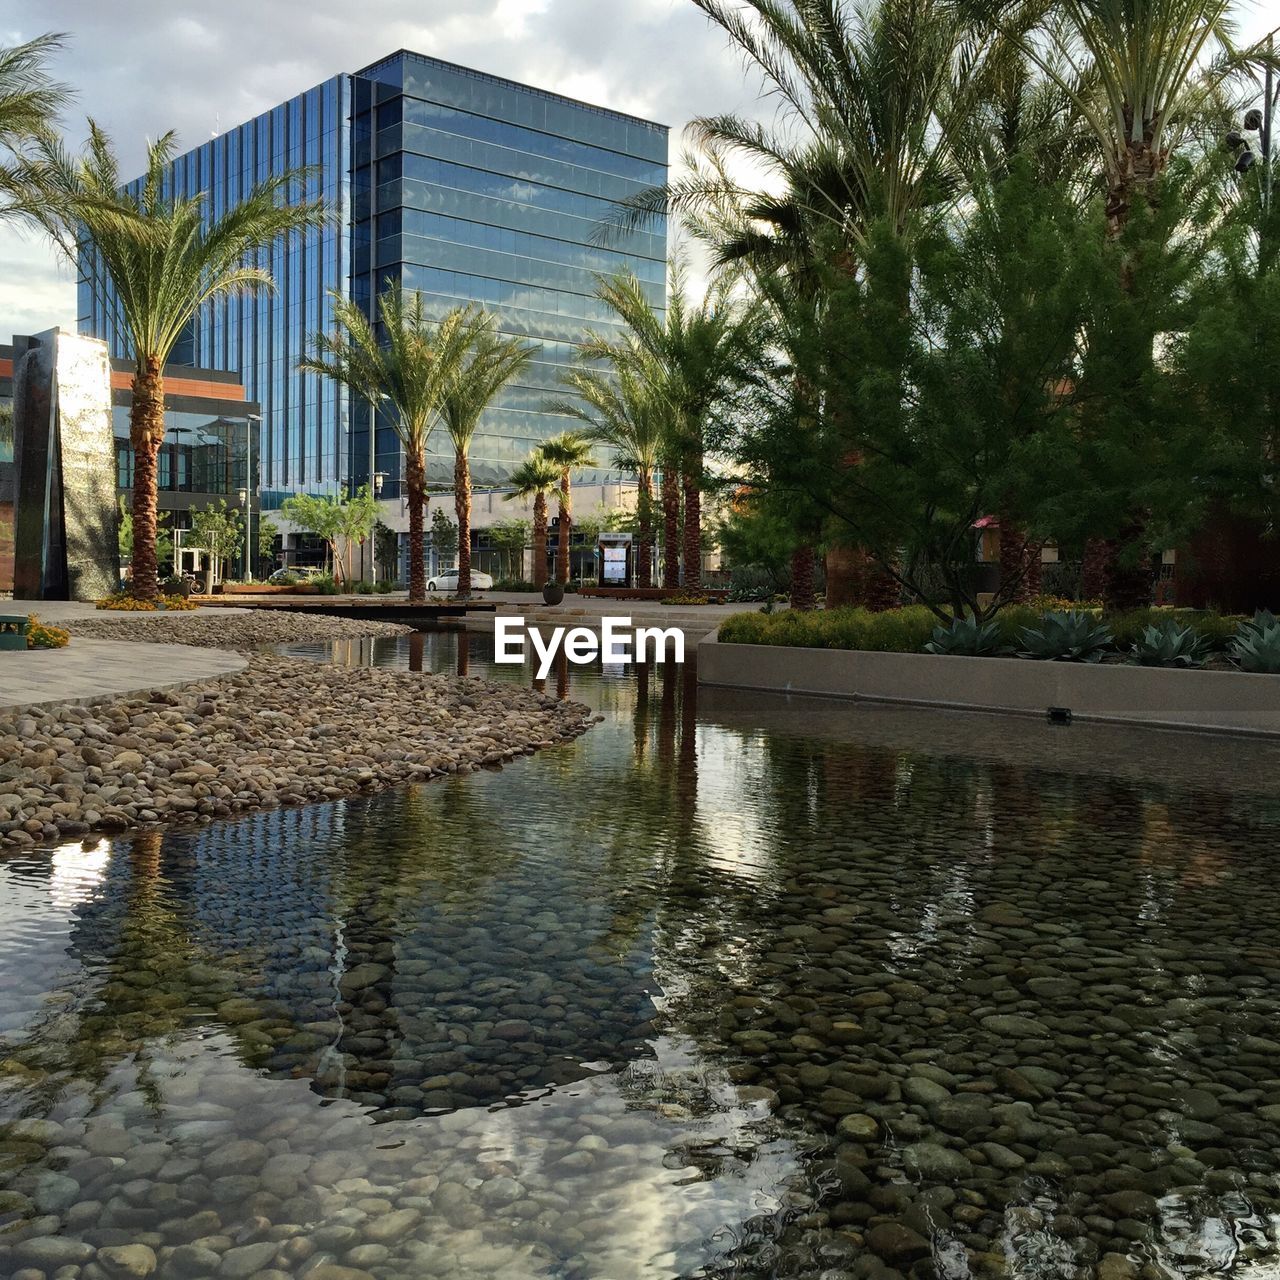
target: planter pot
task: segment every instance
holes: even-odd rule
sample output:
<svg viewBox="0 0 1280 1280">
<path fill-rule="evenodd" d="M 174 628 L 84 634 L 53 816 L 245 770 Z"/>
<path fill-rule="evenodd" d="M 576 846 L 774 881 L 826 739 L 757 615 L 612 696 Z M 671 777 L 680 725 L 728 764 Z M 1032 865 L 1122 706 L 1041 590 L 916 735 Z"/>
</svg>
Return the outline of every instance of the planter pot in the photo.
<svg viewBox="0 0 1280 1280">
<path fill-rule="evenodd" d="M 563 600 L 565 592 L 564 587 L 558 583 L 548 583 L 543 586 L 542 593 L 544 602 L 548 605 L 559 605 Z"/>
</svg>

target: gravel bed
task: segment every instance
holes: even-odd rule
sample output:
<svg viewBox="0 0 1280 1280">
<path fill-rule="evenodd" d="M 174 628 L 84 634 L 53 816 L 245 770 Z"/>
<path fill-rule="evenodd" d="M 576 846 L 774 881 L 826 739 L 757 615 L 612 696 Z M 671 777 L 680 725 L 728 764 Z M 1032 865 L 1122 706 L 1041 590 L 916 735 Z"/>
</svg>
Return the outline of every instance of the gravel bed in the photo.
<svg viewBox="0 0 1280 1280">
<path fill-rule="evenodd" d="M 0 714 L 0 847 L 27 846 L 158 823 L 193 823 L 263 808 L 328 800 L 487 766 L 577 737 L 590 723 L 590 709 L 515 686 L 449 676 L 330 666 L 261 651 L 261 646 L 297 640 L 400 634 L 411 629 L 392 624 L 287 615 L 214 618 L 161 618 L 128 624 L 90 619 L 74 623 L 73 634 L 248 650 L 249 662 L 243 671 L 174 690 L 143 692 L 87 706 L 15 708 Z"/>
<path fill-rule="evenodd" d="M 71 620 L 62 624 L 75 635 L 98 639 L 181 644 L 201 647 L 246 650 L 274 645 L 315 640 L 394 637 L 410 633 L 414 628 L 402 624 L 299 614 L 255 612 L 231 615 L 212 610 L 195 613 L 177 613 L 140 619 L 136 614 L 111 616 L 106 610 L 98 617 Z"/>
</svg>

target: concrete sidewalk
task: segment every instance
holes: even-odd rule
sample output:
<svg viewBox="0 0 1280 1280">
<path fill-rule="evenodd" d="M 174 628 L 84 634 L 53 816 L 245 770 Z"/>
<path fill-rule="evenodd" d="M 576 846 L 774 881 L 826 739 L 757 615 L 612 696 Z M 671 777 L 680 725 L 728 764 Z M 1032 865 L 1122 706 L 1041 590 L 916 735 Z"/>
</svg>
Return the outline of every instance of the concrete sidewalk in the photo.
<svg viewBox="0 0 1280 1280">
<path fill-rule="evenodd" d="M 629 618 L 631 626 L 680 628 L 688 639 L 695 640 L 717 629 L 726 618 L 738 613 L 759 611 L 760 604 L 665 605 L 657 601 L 623 600 L 567 594 L 559 606 L 547 606 L 539 596 L 531 593 L 485 592 L 481 598 L 496 605 L 498 615 L 521 615 L 528 623 L 540 626 L 597 627 L 604 616 Z M 474 615 L 467 618 L 467 629 L 493 630 L 493 618 Z"/>
<path fill-rule="evenodd" d="M 0 652 L 0 708 L 85 704 L 129 693 L 172 688 L 244 669 L 246 657 L 231 651 L 197 648 L 184 645 L 89 639 L 74 636 L 66 648 Z M 40 616 L 46 620 L 56 620 L 40 601 Z M 154 613 L 128 616 L 155 617 Z"/>
</svg>

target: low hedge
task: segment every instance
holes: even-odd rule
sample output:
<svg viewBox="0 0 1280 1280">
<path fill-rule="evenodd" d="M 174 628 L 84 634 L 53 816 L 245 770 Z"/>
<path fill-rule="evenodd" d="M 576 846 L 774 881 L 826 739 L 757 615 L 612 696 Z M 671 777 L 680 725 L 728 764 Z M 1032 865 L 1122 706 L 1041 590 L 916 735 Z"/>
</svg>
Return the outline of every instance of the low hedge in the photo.
<svg viewBox="0 0 1280 1280">
<path fill-rule="evenodd" d="M 925 606 L 912 606 L 878 613 L 858 607 L 806 612 L 789 610 L 767 614 L 756 612 L 731 615 L 720 627 L 719 638 L 722 642 L 830 649 L 851 649 L 885 652 L 919 652 L 930 637 L 939 619 Z"/>
<path fill-rule="evenodd" d="M 940 620 L 925 606 L 910 606 L 882 612 L 853 608 L 806 612 L 788 610 L 773 613 L 751 612 L 732 615 L 720 625 L 719 640 L 731 643 L 909 653 L 921 652 Z M 1171 618 L 1194 628 L 1216 652 L 1224 650 L 1243 618 L 1204 611 L 1164 608 L 1149 608 L 1106 617 L 1117 651 L 1125 654 L 1138 639 L 1146 626 Z M 1004 644 L 1015 645 L 1021 628 L 1038 626 L 1047 610 L 1037 604 L 1008 606 L 995 616 Z"/>
</svg>

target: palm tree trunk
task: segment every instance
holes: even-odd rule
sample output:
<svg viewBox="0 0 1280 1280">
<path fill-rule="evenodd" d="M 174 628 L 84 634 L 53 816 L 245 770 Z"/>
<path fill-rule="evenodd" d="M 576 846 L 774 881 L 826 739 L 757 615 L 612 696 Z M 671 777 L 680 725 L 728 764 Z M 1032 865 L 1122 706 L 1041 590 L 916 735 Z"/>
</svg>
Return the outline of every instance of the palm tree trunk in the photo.
<svg viewBox="0 0 1280 1280">
<path fill-rule="evenodd" d="M 1086 541 L 1081 569 L 1080 594 L 1081 601 L 1102 600 L 1105 593 L 1110 564 L 1115 556 L 1115 547 L 1106 540 L 1098 538 L 1091 538 Z"/>
<path fill-rule="evenodd" d="M 465 452 L 457 450 L 455 460 L 455 503 L 458 531 L 458 576 L 457 595 L 465 600 L 470 597 L 471 585 L 470 528 L 471 504 L 471 483 L 468 458 Z"/>
<path fill-rule="evenodd" d="M 424 451 L 421 447 L 414 449 L 406 448 L 406 484 L 408 492 L 409 524 L 409 602 L 424 602 L 426 597 L 426 580 L 424 555 L 425 505 L 425 483 L 426 475 Z"/>
<path fill-rule="evenodd" d="M 535 589 L 540 589 L 545 585 L 547 576 L 547 509 L 546 494 L 538 493 L 534 498 L 532 539 L 533 545 L 532 579 Z"/>
<path fill-rule="evenodd" d="M 794 549 L 791 559 L 791 571 L 790 606 L 793 610 L 810 611 L 816 609 L 815 582 L 814 578 L 815 558 L 812 545 L 806 544 Z"/>
<path fill-rule="evenodd" d="M 1145 139 L 1127 144 L 1122 163 L 1122 172 L 1112 177 L 1108 185 L 1106 209 L 1108 232 L 1113 239 L 1119 237 L 1127 226 L 1135 199 L 1150 194 L 1165 165 L 1164 156 Z M 1126 276 L 1126 288 L 1132 284 L 1131 276 Z"/>
<path fill-rule="evenodd" d="M 689 470 L 682 475 L 684 515 L 683 546 L 684 570 L 684 586 L 688 589 L 695 589 L 701 586 L 701 561 L 702 555 L 701 540 L 700 477 L 697 471 Z"/>
<path fill-rule="evenodd" d="M 1083 598 L 1102 598 L 1107 608 L 1139 608 L 1150 602 L 1149 591 L 1145 591 L 1142 575 L 1118 563 L 1124 534 L 1116 539 L 1092 539 L 1087 543 L 1082 571 L 1081 593 Z M 1127 144 L 1120 172 L 1108 184 L 1106 211 L 1108 237 L 1115 240 L 1125 232 L 1136 199 L 1153 195 L 1156 181 L 1165 167 L 1163 156 L 1145 139 Z M 1134 264 L 1127 253 L 1121 265 L 1121 284 L 1126 294 L 1132 293 L 1135 281 Z M 1129 532 L 1140 538 L 1145 528 L 1146 516 L 1134 511 Z"/>
<path fill-rule="evenodd" d="M 1025 603 L 1040 594 L 1042 581 L 1040 547 L 1028 541 L 1025 531 L 1008 511 L 1002 511 L 999 516 L 999 555 L 1001 595 L 1007 603 Z"/>
<path fill-rule="evenodd" d="M 664 589 L 678 589 L 680 583 L 679 560 L 679 498 L 676 470 L 669 464 L 662 469 L 662 501 L 664 521 L 662 585 Z"/>
<path fill-rule="evenodd" d="M 130 417 L 131 442 L 134 452 L 134 476 L 132 494 L 133 540 L 130 593 L 138 598 L 152 600 L 159 596 L 156 544 L 157 531 L 158 459 L 165 432 L 163 370 L 158 358 L 147 356 L 144 369 L 138 371 L 133 378 Z"/>
<path fill-rule="evenodd" d="M 1132 515 L 1115 539 L 1104 542 L 1105 556 L 1101 595 L 1105 610 L 1120 613 L 1145 608 L 1151 605 L 1154 592 L 1155 573 L 1151 555 L 1145 551 L 1145 517 L 1139 513 Z"/>
<path fill-rule="evenodd" d="M 643 468 L 639 471 L 637 513 L 638 517 L 637 585 L 642 589 L 649 589 L 652 584 L 651 564 L 653 539 L 652 522 L 652 474 L 648 468 Z"/>
<path fill-rule="evenodd" d="M 861 549 L 833 541 L 827 548 L 825 559 L 826 592 L 825 608 L 832 609 L 865 604 L 865 592 L 867 572 L 866 555 Z"/>
<path fill-rule="evenodd" d="M 567 585 L 570 579 L 571 498 L 571 483 L 569 469 L 562 471 L 559 493 L 559 527 L 557 551 L 557 581 L 563 586 Z"/>
</svg>

